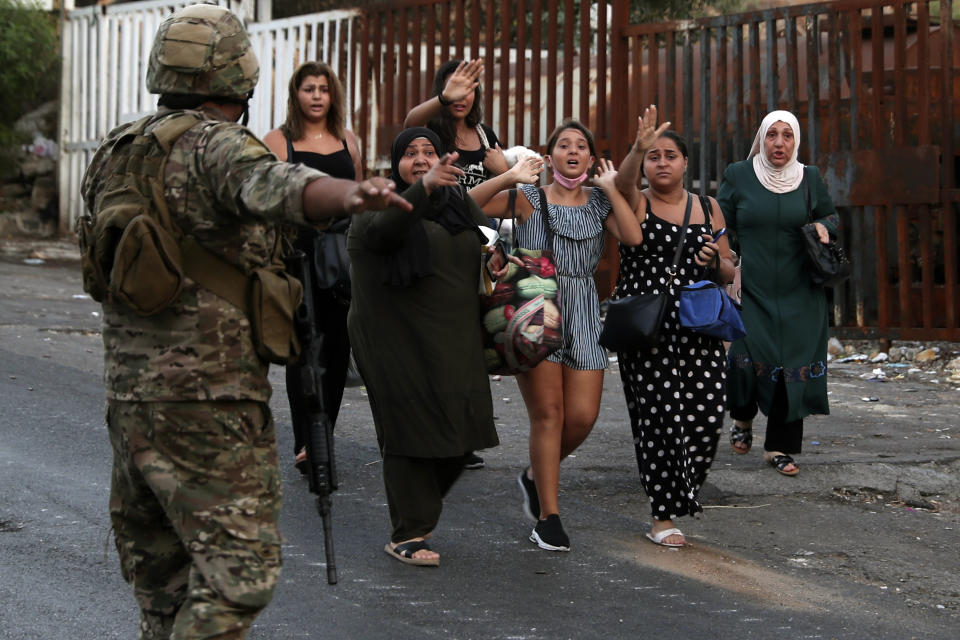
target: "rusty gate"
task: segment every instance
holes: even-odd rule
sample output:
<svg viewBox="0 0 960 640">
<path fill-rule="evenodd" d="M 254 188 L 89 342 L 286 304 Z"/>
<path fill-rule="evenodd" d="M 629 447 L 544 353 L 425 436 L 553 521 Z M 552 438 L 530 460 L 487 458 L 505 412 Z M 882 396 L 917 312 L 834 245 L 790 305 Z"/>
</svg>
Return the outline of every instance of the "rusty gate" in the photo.
<svg viewBox="0 0 960 640">
<path fill-rule="evenodd" d="M 428 96 L 435 68 L 448 58 L 483 57 L 486 63 L 483 81 L 485 118 L 506 142 L 540 148 L 551 128 L 566 116 L 578 117 L 595 132 L 599 149 L 618 162 L 627 152 L 641 107 L 654 102 L 691 145 L 690 188 L 713 194 L 726 164 L 745 158 L 760 120 L 770 110 L 781 108 L 795 112 L 802 125 L 801 162 L 819 165 L 844 222 L 843 240 L 856 265 L 853 279 L 831 291 L 833 326 L 840 335 L 901 339 L 960 340 L 958 295 L 956 154 L 959 51 L 954 46 L 953 1 L 843 0 L 663 24 L 629 24 L 628 0 L 518 0 L 480 3 L 472 0 L 417 0 L 376 6 L 365 11 L 361 31 L 361 100 L 357 116 L 358 129 L 377 141 L 372 147 L 381 158 L 408 110 Z M 608 291 L 616 272 L 616 251 L 610 248 L 597 278 Z"/>
</svg>

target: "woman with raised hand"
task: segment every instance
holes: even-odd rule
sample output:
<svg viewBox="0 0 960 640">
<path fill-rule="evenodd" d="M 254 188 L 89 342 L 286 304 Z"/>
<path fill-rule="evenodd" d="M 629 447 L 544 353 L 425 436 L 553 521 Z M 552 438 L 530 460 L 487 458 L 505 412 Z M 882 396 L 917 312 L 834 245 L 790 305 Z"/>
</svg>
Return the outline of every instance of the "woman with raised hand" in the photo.
<svg viewBox="0 0 960 640">
<path fill-rule="evenodd" d="M 483 60 L 451 60 L 440 66 L 435 75 L 431 98 L 410 110 L 404 123 L 405 127 L 426 126 L 437 134 L 441 142 L 441 153 L 458 153 L 456 165 L 464 171 L 459 182 L 469 189 L 494 176 L 504 173 L 508 168 L 496 133 L 483 122 L 482 96 L 479 79 L 483 71 Z"/>
<path fill-rule="evenodd" d="M 281 160 L 307 165 L 334 177 L 352 180 L 362 180 L 361 158 L 356 137 L 353 132 L 345 128 L 346 110 L 343 91 L 336 75 L 330 66 L 321 62 L 311 61 L 300 65 L 293 73 L 288 84 L 287 116 L 284 124 L 268 133 L 264 138 L 265 145 Z M 313 319 L 318 335 L 322 336 L 319 365 L 323 370 L 320 383 L 324 408 L 332 425 L 336 423 L 347 377 L 350 352 L 346 321 L 349 304 L 349 292 L 320 287 L 315 272 L 314 285 L 315 314 Z M 286 367 L 286 388 L 294 426 L 294 453 L 296 466 L 303 474 L 306 470 L 306 434 L 303 429 L 309 407 L 303 391 L 302 369 L 298 364 Z M 294 246 L 305 253 L 308 265 L 316 265 L 316 245 L 324 241 L 323 234 L 346 234 L 350 221 L 348 217 L 336 221 L 326 230 L 321 232 L 305 227 L 298 227 Z"/>
<path fill-rule="evenodd" d="M 598 298 L 593 277 L 603 251 L 605 228 L 635 241 L 639 232 L 630 209 L 613 184 L 616 173 L 608 160 L 599 161 L 597 187 L 583 186 L 597 157 L 592 133 L 575 119 L 560 123 L 547 142 L 546 157 L 553 171 L 553 181 L 541 191 L 534 183 L 521 186 L 514 206 L 518 224 L 514 231 L 517 247 L 535 250 L 552 249 L 557 272 L 563 339 L 561 347 L 533 369 L 515 375 L 530 417 L 530 466 L 519 473 L 518 482 L 524 495 L 523 512 L 536 523 L 529 539 L 545 550 L 570 551 L 570 541 L 559 517 L 559 470 L 561 461 L 571 454 L 588 436 L 598 416 L 607 354 L 598 342 L 601 327 Z M 510 217 L 508 188 L 519 182 L 533 182 L 530 175 L 538 160 L 529 159 L 515 165 L 511 170 L 476 187 L 470 193 L 488 217 Z"/>
<path fill-rule="evenodd" d="M 494 176 L 503 174 L 508 168 L 497 136 L 493 130 L 483 122 L 482 95 L 479 79 L 483 71 L 483 59 L 469 60 L 451 60 L 441 65 L 435 74 L 431 98 L 410 110 L 404 123 L 405 127 L 426 126 L 436 133 L 442 143 L 437 153 L 457 153 L 456 164 L 462 171 L 459 182 L 468 189 L 472 188 Z M 483 458 L 472 451 L 464 462 L 467 469 L 479 469 L 485 465 Z"/>
<path fill-rule="evenodd" d="M 383 463 L 383 475 L 393 532 L 384 551 L 405 564 L 436 566 L 440 558 L 425 542 L 437 527 L 445 496 L 462 472 L 466 453 L 497 445 L 490 388 L 482 349 L 478 289 L 481 247 L 485 239 L 478 226 L 487 223 L 484 215 L 458 183 L 462 171 L 454 165 L 456 154 L 438 154 L 439 138 L 429 129 L 417 127 L 404 130 L 392 143 L 392 178 L 401 196 L 413 204 L 412 212 L 395 208 L 356 215 L 348 240 L 355 290 L 347 324 L 356 360 L 367 389 Z"/>
<path fill-rule="evenodd" d="M 727 166 L 717 197 L 737 241 L 741 257 L 742 315 L 747 335 L 730 346 L 727 388 L 728 407 L 733 421 L 729 440 L 735 453 L 744 455 L 751 450 L 753 419 L 759 410 L 767 416 L 763 459 L 780 473 L 791 477 L 800 471 L 792 456 L 801 453 L 804 416 L 829 413 L 826 371 L 827 367 L 828 314 L 825 290 L 810 280 L 800 229 L 811 215 L 822 243 L 828 243 L 839 227 L 839 218 L 817 167 L 799 164 L 800 126 L 795 116 L 787 111 L 773 111 L 762 120 L 747 160 Z"/>
<path fill-rule="evenodd" d="M 725 225 L 723 215 L 713 198 L 697 197 L 684 189 L 684 176 L 688 162 L 687 143 L 665 123 L 657 127 L 657 109 L 651 105 L 640 119 L 635 142 L 622 166 L 616 182 L 633 206 L 633 218 L 642 230 L 639 243 L 621 242 L 619 275 L 614 297 L 674 291 L 656 346 L 617 355 L 629 415 L 641 483 L 651 505 L 652 527 L 646 536 L 656 544 L 672 547 L 686 546 L 686 539 L 674 520 L 703 510 L 697 498 L 715 454 L 723 423 L 725 355 L 722 341 L 679 325 L 679 287 L 704 279 L 725 283 L 733 278 L 734 269 L 727 238 L 714 239 Z M 681 235 L 683 244 L 675 275 L 670 274 Z M 649 186 L 641 190 L 641 168 Z M 688 226 L 683 233 L 684 219 L 688 217 Z"/>
</svg>

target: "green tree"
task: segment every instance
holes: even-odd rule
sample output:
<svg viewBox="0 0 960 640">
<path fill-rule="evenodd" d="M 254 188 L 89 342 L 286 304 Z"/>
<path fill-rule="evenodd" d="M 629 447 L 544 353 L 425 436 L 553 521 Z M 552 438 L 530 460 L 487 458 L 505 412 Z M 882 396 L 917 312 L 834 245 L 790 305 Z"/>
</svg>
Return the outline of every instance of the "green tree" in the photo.
<svg viewBox="0 0 960 640">
<path fill-rule="evenodd" d="M 55 17 L 38 8 L 33 0 L 0 0 L 0 150 L 0 171 L 8 169 L 14 155 L 8 151 L 13 147 L 24 142 L 13 128 L 15 121 L 44 102 L 56 97 L 59 83 L 59 58 L 57 24 Z"/>
<path fill-rule="evenodd" d="M 630 0 L 631 23 L 649 23 L 696 18 L 711 15 L 735 13 L 741 11 L 748 0 Z"/>
</svg>

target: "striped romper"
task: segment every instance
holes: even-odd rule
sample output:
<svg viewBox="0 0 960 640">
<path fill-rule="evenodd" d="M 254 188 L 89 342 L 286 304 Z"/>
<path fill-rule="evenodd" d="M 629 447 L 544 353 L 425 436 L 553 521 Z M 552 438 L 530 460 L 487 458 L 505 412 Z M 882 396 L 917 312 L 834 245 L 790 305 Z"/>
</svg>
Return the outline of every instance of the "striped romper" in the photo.
<svg viewBox="0 0 960 640">
<path fill-rule="evenodd" d="M 553 233 L 553 256 L 557 271 L 563 343 L 560 349 L 548 356 L 548 360 L 579 370 L 603 370 L 608 364 L 606 351 L 597 343 L 602 326 L 599 314 L 598 296 L 593 277 L 604 248 L 604 221 L 611 211 L 611 205 L 600 188 L 593 188 L 587 204 L 577 207 L 549 204 L 548 220 Z M 548 241 L 542 221 L 539 193 L 536 185 L 521 185 L 521 192 L 533 206 L 534 211 L 525 223 L 517 224 L 515 232 L 516 246 L 532 250 L 548 249 Z"/>
</svg>

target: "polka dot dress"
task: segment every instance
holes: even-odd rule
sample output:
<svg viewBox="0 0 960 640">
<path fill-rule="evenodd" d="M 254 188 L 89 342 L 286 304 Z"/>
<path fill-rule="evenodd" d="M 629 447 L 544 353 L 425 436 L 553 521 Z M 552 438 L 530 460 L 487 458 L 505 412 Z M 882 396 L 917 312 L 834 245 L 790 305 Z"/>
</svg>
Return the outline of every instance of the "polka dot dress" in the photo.
<svg viewBox="0 0 960 640">
<path fill-rule="evenodd" d="M 679 325 L 679 304 L 675 299 L 668 311 L 659 344 L 647 351 L 618 353 L 619 366 L 632 428 L 641 484 L 651 503 L 653 517 L 660 521 L 703 511 L 697 498 L 715 454 L 721 432 L 724 408 L 725 352 L 721 340 L 693 332 Z M 672 263 L 681 228 L 653 215 L 648 200 L 646 221 L 642 224 L 643 243 L 637 247 L 620 246 L 620 270 L 616 297 L 662 291 L 667 285 L 667 270 Z M 710 232 L 708 224 L 690 224 L 678 268 L 680 286 L 711 277 L 707 269 L 696 265 L 693 257 L 702 245 L 701 234 Z"/>
</svg>

